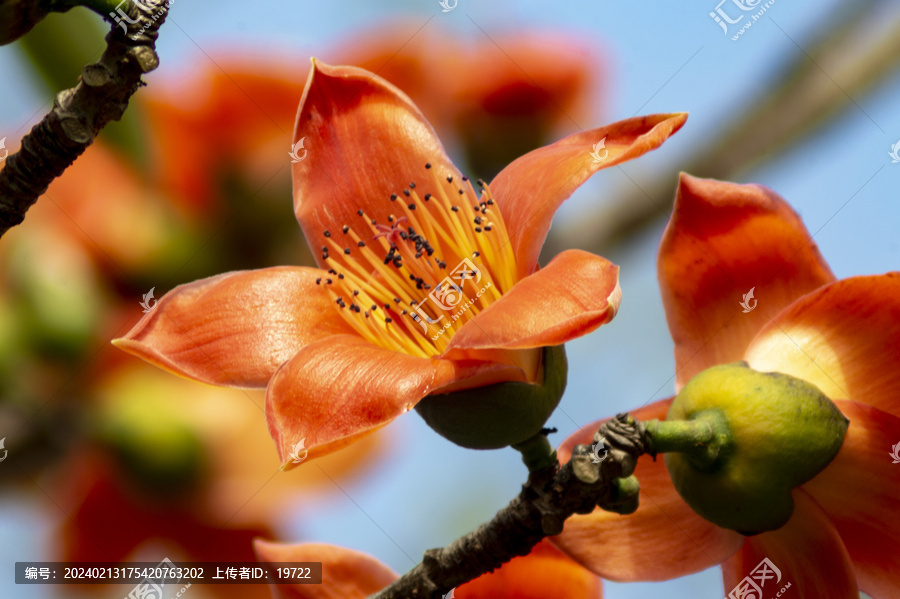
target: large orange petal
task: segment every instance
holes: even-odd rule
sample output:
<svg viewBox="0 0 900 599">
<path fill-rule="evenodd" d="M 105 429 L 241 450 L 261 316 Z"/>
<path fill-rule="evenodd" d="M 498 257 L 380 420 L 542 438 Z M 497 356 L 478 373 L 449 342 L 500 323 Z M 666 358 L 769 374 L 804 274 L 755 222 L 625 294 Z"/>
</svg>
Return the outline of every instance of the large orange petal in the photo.
<svg viewBox="0 0 900 599">
<path fill-rule="evenodd" d="M 458 599 L 602 599 L 602 584 L 600 579 L 571 560 L 545 539 L 533 548 L 528 555 L 515 558 L 493 572 L 484 575 L 455 589 L 453 596 Z"/>
<path fill-rule="evenodd" d="M 499 206 L 510 235 L 520 278 L 531 274 L 537 264 L 539 253 L 557 209 L 581 185 L 597 171 L 626 162 L 658 147 L 684 124 L 687 118 L 685 113 L 637 117 L 617 122 L 607 126 L 572 135 L 520 157 L 500 172 L 491 184 L 491 191 Z M 594 146 L 605 139 L 605 147 L 592 154 Z"/>
<path fill-rule="evenodd" d="M 276 599 L 364 599 L 393 583 L 399 577 L 392 570 L 374 558 L 361 552 L 325 544 L 309 544 L 289 545 L 257 540 L 253 544 L 260 561 L 265 563 L 280 562 L 323 562 L 323 584 L 272 584 L 271 588 Z"/>
<path fill-rule="evenodd" d="M 432 177 L 459 176 L 429 123 L 406 95 L 391 84 L 370 72 L 354 67 L 333 67 L 314 60 L 300 107 L 294 133 L 295 142 L 304 138 L 305 159 L 293 164 L 293 185 L 296 216 L 320 264 L 324 266 L 319 249 L 326 244 L 326 229 L 340 240 L 342 227 L 347 224 L 359 231 L 367 231 L 369 225 L 356 212 L 361 209 L 370 217 L 384 223 L 394 207 L 389 198 L 392 193 L 399 193 L 413 181 L 420 193 L 434 192 Z M 426 169 L 426 163 L 431 163 L 432 169 Z"/>
<path fill-rule="evenodd" d="M 758 334 L 746 351 L 746 359 L 755 369 L 779 371 L 809 380 L 831 398 L 846 398 L 871 405 L 896 416 L 900 416 L 900 376 L 896 367 L 900 358 L 900 273 L 895 272 L 882 275 L 855 277 L 839 281 L 810 293 L 789 306 Z"/>
<path fill-rule="evenodd" d="M 603 578 L 616 581 L 652 581 L 667 580 L 700 571 L 722 562 L 741 547 L 744 538 L 737 533 L 720 528 L 697 516 L 675 491 L 662 458 L 655 461 L 645 456 L 640 459 L 635 473 L 640 483 L 640 506 L 634 514 L 624 516 L 597 509 L 589 515 L 575 515 L 567 520 L 562 534 L 553 538 L 553 542 L 577 562 Z M 575 444 L 591 444 L 593 434 L 599 426 L 598 422 L 585 427 L 565 441 L 558 452 L 561 461 L 567 461 Z M 663 400 L 631 413 L 639 420 L 664 419 L 672 400 Z"/>
<path fill-rule="evenodd" d="M 789 522 L 780 529 L 748 538 L 742 549 L 722 565 L 726 597 L 760 596 L 741 594 L 742 590 L 752 588 L 762 591 L 762 597 L 794 597 L 798 599 L 858 599 L 859 593 L 848 554 L 839 536 L 823 511 L 808 495 L 800 491 L 794 493 L 795 511 Z"/>
<path fill-rule="evenodd" d="M 677 388 L 681 387 L 696 374 L 714 365 L 740 360 L 752 337 L 782 309 L 804 294 L 835 279 L 799 217 L 781 197 L 765 187 L 699 179 L 682 174 L 672 216 L 664 233 L 659 252 L 658 275 L 669 328 L 675 344 Z M 753 311 L 744 313 L 740 302 L 752 287 L 755 299 L 747 301 Z"/>
<path fill-rule="evenodd" d="M 841 449 L 832 463 L 818 476 L 804 486 L 826 512 L 837 529 L 853 561 L 861 590 L 876 598 L 897 596 L 900 585 L 900 528 L 897 517 L 900 512 L 900 464 L 896 464 L 890 455 L 892 447 L 900 441 L 900 418 L 867 405 L 846 401 L 836 401 L 837 405 L 850 420 L 850 426 Z"/>
<path fill-rule="evenodd" d="M 378 347 L 356 336 L 343 335 L 321 340 L 306 347 L 276 372 L 267 388 L 266 409 L 269 429 L 279 451 L 282 462 L 287 469 L 295 465 L 290 455 L 293 449 L 302 440 L 310 458 L 333 452 L 375 431 L 414 407 L 428 393 L 453 381 L 457 371 L 450 362 L 416 357 Z"/>
<path fill-rule="evenodd" d="M 520 281 L 498 300 L 463 326 L 454 336 L 447 349 L 488 349 L 493 348 L 522 349 L 559 345 L 590 332 L 611 320 L 615 315 L 621 300 L 621 291 L 618 281 L 618 267 L 604 258 L 579 250 L 568 250 L 558 255 L 544 268 Z"/>
<path fill-rule="evenodd" d="M 331 305 L 329 299 L 314 282 L 325 274 L 316 269 L 303 267 L 275 267 L 267 269 L 226 273 L 180 286 L 164 295 L 127 335 L 112 342 L 118 347 L 170 372 L 211 384 L 241 387 L 264 387 L 277 369 L 306 345 L 328 336 L 353 332 Z"/>
</svg>

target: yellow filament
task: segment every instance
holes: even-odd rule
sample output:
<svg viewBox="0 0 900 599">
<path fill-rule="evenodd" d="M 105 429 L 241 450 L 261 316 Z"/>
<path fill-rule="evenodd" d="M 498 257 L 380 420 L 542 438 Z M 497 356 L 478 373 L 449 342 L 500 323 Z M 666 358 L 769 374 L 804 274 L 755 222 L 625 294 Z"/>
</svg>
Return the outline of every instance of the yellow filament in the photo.
<svg viewBox="0 0 900 599">
<path fill-rule="evenodd" d="M 456 184 L 440 178 L 436 169 L 431 169 L 431 181 L 434 187 L 427 202 L 414 186 L 394 200 L 401 208 L 384 223 L 376 224 L 366 213 L 360 212 L 372 239 L 362 239 L 349 223 L 340 241 L 349 244 L 349 255 L 343 246 L 328 233 L 324 258 L 328 267 L 337 274 L 323 277 L 322 283 L 337 310 L 362 337 L 375 345 L 421 357 L 438 356 L 445 351 L 456 331 L 510 289 L 516 282 L 516 265 L 507 230 L 489 189 L 485 185 L 480 200 L 471 183 L 466 178 Z M 475 289 L 473 278 L 453 278 L 465 258 L 471 261 L 482 278 Z M 442 308 L 439 299 L 445 300 L 446 294 L 434 295 L 439 285 L 444 292 L 449 277 L 457 305 Z M 427 315 L 429 322 L 422 321 L 421 314 Z"/>
</svg>

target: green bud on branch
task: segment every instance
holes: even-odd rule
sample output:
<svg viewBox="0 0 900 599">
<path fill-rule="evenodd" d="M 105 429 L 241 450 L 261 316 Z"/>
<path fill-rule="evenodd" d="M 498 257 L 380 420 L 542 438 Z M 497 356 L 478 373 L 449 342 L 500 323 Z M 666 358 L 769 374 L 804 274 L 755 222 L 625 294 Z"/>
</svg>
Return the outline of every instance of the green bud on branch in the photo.
<svg viewBox="0 0 900 599">
<path fill-rule="evenodd" d="M 744 361 L 710 368 L 694 377 L 681 391 L 673 402 L 665 422 L 647 424 L 646 432 L 655 451 L 666 452 L 666 464 L 676 489 L 696 513 L 719 526 L 747 534 L 753 534 L 777 529 L 786 524 L 793 512 L 792 490 L 813 478 L 831 462 L 841 447 L 849 422 L 835 405 L 814 384 L 782 373 L 753 371 Z"/>
</svg>

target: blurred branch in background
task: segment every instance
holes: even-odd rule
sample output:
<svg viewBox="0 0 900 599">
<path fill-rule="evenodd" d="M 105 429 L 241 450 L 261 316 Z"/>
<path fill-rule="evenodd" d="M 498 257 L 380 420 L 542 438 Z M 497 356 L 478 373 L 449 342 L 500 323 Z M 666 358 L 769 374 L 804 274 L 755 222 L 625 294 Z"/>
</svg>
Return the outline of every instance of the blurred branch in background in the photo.
<svg viewBox="0 0 900 599">
<path fill-rule="evenodd" d="M 158 57 L 155 50 L 158 29 L 165 20 L 165 6 L 158 10 L 162 3 L 155 0 L 146 5 L 135 1 L 128 14 L 117 8 L 121 18 L 114 12 L 109 13 L 116 21 L 106 39 L 108 44 L 99 62 L 85 66 L 75 87 L 64 90 L 57 95 L 51 110 L 22 141 L 20 150 L 9 157 L 0 175 L 0 236 L 23 220 L 25 213 L 55 178 L 59 177 L 92 142 L 102 128 L 111 121 L 121 118 L 132 95 L 143 84 L 140 77 L 158 67 Z M 99 12 L 105 10 L 103 1 L 93 1 L 86 3 Z"/>
<path fill-rule="evenodd" d="M 900 10 L 889 11 L 888 3 L 878 0 L 844 2 L 822 26 L 810 44 L 796 42 L 798 51 L 771 89 L 761 89 L 756 99 L 745 103 L 750 109 L 730 127 L 723 127 L 724 132 L 719 138 L 703 146 L 694 156 L 655 173 L 653 178 L 610 194 L 609 199 L 591 207 L 593 214 L 586 214 L 575 224 L 550 236 L 543 249 L 544 256 L 551 256 L 568 247 L 576 246 L 602 255 L 611 245 L 670 213 L 677 172 L 684 171 L 697 176 L 738 181 L 743 173 L 779 157 L 847 109 L 862 110 L 856 100 L 869 93 L 900 68 Z"/>
</svg>

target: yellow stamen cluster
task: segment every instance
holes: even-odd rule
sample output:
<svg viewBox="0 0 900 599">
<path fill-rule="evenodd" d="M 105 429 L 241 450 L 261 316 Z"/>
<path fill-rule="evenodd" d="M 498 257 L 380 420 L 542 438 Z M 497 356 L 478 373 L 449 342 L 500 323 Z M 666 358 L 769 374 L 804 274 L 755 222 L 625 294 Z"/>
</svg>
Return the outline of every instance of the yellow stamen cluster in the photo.
<svg viewBox="0 0 900 599">
<path fill-rule="evenodd" d="M 322 247 L 322 256 L 330 271 L 316 282 L 324 286 L 344 319 L 364 338 L 376 345 L 422 357 L 442 355 L 456 330 L 512 287 L 516 281 L 516 264 L 504 222 L 487 186 L 479 180 L 482 191 L 480 199 L 468 178 L 441 177 L 426 163 L 434 191 L 420 196 L 414 181 L 400 195 L 392 194 L 389 201 L 397 207 L 397 212 L 389 214 L 387 223 L 378 223 L 361 209 L 357 212 L 367 231 L 360 236 L 348 223 L 339 232 L 325 231 L 326 245 Z"/>
</svg>

